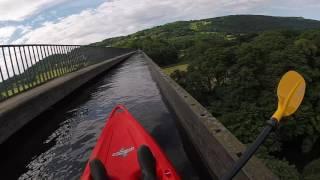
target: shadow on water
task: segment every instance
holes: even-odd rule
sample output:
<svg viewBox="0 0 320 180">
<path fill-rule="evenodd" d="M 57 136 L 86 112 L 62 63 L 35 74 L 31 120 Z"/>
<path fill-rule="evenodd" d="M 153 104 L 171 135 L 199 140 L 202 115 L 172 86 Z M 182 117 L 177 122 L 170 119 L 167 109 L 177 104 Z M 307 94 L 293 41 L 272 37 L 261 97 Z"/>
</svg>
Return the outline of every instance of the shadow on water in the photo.
<svg viewBox="0 0 320 180">
<path fill-rule="evenodd" d="M 174 118 L 170 113 L 164 103 L 157 87 L 155 83 L 152 79 L 146 63 L 141 59 L 139 55 L 135 55 L 125 62 L 121 64 L 99 77 L 84 86 L 53 106 L 34 120 L 13 136 L 5 143 L 0 146 L 0 165 L 2 177 L 6 179 L 78 179 L 82 172 L 88 158 L 99 134 L 105 123 L 106 117 L 115 105 L 120 103 L 125 105 L 129 110 L 152 135 L 158 142 L 173 163 L 184 179 L 198 179 L 197 173 L 193 170 L 192 166 L 185 153 L 178 133 L 175 127 Z"/>
</svg>

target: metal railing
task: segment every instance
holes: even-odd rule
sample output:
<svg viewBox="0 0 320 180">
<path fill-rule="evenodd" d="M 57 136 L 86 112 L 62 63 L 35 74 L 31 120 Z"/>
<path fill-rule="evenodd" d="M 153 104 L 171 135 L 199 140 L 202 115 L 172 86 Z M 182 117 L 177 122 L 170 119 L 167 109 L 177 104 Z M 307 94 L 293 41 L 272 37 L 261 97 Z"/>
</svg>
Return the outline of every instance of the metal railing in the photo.
<svg viewBox="0 0 320 180">
<path fill-rule="evenodd" d="M 40 45 L 34 44 L 28 45 L 0 45 L 0 102 L 20 93 L 35 87 L 56 78 L 90 65 L 101 62 L 108 59 L 126 53 L 132 50 L 127 49 L 113 48 L 89 46 L 71 45 L 56 45 L 42 44 Z"/>
</svg>

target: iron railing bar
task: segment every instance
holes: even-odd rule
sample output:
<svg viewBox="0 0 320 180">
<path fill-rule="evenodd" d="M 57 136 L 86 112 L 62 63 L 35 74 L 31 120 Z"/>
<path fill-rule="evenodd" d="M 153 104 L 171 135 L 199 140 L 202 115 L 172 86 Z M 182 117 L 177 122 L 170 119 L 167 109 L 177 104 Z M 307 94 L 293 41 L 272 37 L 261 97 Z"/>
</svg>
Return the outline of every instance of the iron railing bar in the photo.
<svg viewBox="0 0 320 180">
<path fill-rule="evenodd" d="M 78 49 L 78 53 L 79 59 L 80 59 L 79 64 L 81 68 L 85 66 L 86 60 L 84 55 L 80 53 L 81 51 L 80 52 L 81 48 L 79 45 Z"/>
<path fill-rule="evenodd" d="M 75 61 L 77 69 L 78 69 L 82 68 L 79 66 L 79 57 L 77 53 L 77 49 L 78 51 L 77 46 L 74 46 L 73 52 L 75 57 Z"/>
<path fill-rule="evenodd" d="M 42 60 L 41 59 L 43 66 L 44 64 L 45 69 L 48 79 L 48 80 L 52 79 L 50 72 L 50 68 L 47 63 L 45 59 L 46 59 L 44 52 L 43 46 L 38 46 L 39 48 L 39 50 Z"/>
<path fill-rule="evenodd" d="M 77 70 L 80 69 L 79 64 L 78 66 L 79 60 L 76 52 L 77 50 L 76 46 L 73 46 L 73 50 L 72 51 L 74 56 L 75 64 Z"/>
<path fill-rule="evenodd" d="M 7 96 L 8 98 L 7 93 L 7 89 L 4 78 L 2 71 L 2 69 L 0 65 L 0 70 L 1 84 L 0 82 L 1 86 L 5 87 L 3 88 L 4 89 L 0 88 L 1 92 L 0 90 L 1 95 L 0 93 L 1 100 L 6 98 Z M 2 93 L 6 94 L 5 95 L 5 97 L 4 97 Z M 3 91 L 5 92 L 2 92 Z"/>
<path fill-rule="evenodd" d="M 53 70 L 52 65 L 49 52 L 48 50 L 48 46 L 43 46 L 44 50 L 44 52 L 46 55 L 47 56 L 45 60 L 47 63 L 47 64 L 51 70 L 50 69 L 50 73 L 53 79 L 54 78 L 56 77 L 54 72 L 54 68 Z"/>
<path fill-rule="evenodd" d="M 77 63 L 79 68 L 82 68 L 82 58 L 79 52 L 80 49 L 77 45 L 75 51 L 76 54 L 78 63 Z"/>
<path fill-rule="evenodd" d="M 56 62 L 58 67 L 59 75 L 60 76 L 62 76 L 63 75 L 62 70 L 61 64 L 59 60 L 59 53 L 57 47 L 58 46 L 53 46 L 54 51 L 56 56 Z"/>
<path fill-rule="evenodd" d="M 70 72 L 73 72 L 73 68 L 72 61 L 68 47 L 68 46 L 63 47 L 65 48 L 66 54 L 68 58 L 68 60 Z"/>
<path fill-rule="evenodd" d="M 50 46 L 51 55 L 53 60 L 51 61 L 53 61 L 53 65 L 55 70 L 56 77 L 60 77 L 59 67 L 58 69 L 57 64 L 56 53 L 54 51 L 54 46 Z M 49 49 L 49 46 L 48 47 Z"/>
<path fill-rule="evenodd" d="M 55 55 L 52 49 L 52 46 L 47 46 L 48 54 L 49 52 L 50 57 L 51 61 L 50 59 L 50 64 L 53 69 L 53 74 L 54 72 L 55 77 L 59 77 L 58 70 L 55 63 L 56 63 L 55 56 Z"/>
<path fill-rule="evenodd" d="M 46 57 L 45 57 L 42 47 L 44 46 L 38 46 L 39 53 L 41 58 L 40 60 L 42 65 L 43 65 L 45 69 L 45 73 L 48 79 L 46 81 L 50 80 L 51 79 L 50 72 L 49 74 L 50 69 L 47 64 L 45 60 Z"/>
<path fill-rule="evenodd" d="M 22 55 L 21 48 L 22 47 L 18 47 L 19 52 L 22 65 L 23 71 L 23 77 L 24 75 L 27 82 L 25 83 L 28 83 L 23 86 L 26 87 L 27 85 L 27 89 L 29 89 L 29 85 L 28 85 L 30 81 L 29 78 L 30 77 L 27 73 L 26 70 L 27 72 L 27 67 L 26 69 L 27 63 L 25 67 L 24 61 L 25 62 Z"/>
<path fill-rule="evenodd" d="M 46 82 L 49 78 L 46 72 L 47 72 L 46 66 L 44 65 L 41 59 L 42 57 L 42 53 L 40 57 L 40 53 L 38 52 L 42 52 L 38 49 L 38 46 L 35 46 L 36 51 L 37 51 L 38 58 L 39 62 L 38 60 L 39 66 L 43 68 L 43 72 L 40 73 L 45 77 L 44 82 Z"/>
<path fill-rule="evenodd" d="M 30 78 L 32 78 L 30 74 L 31 72 L 30 68 L 28 67 L 30 67 L 28 61 L 26 54 L 25 47 L 22 47 L 23 52 L 24 54 L 24 58 L 26 65 L 26 69 L 28 76 L 29 81 L 28 85 L 30 88 L 33 87 L 33 82 L 32 84 L 33 80 Z"/>
<path fill-rule="evenodd" d="M 17 85 L 17 83 L 15 69 L 14 68 L 12 59 L 11 54 L 10 47 L 8 47 L 9 57 L 11 64 L 11 65 L 13 72 L 13 78 L 15 83 L 14 83 L 16 87 Z M 15 89 L 13 89 L 12 93 L 13 91 L 13 94 L 17 94 L 15 92 Z M 18 88 L 17 87 L 18 93 L 20 93 L 20 89 Z"/>
<path fill-rule="evenodd" d="M 22 91 L 26 90 L 25 89 L 22 83 L 20 82 L 23 81 L 21 75 L 21 71 L 19 65 L 18 59 L 16 51 L 16 47 L 13 47 L 14 52 L 15 60 L 18 70 L 19 75 L 17 75 L 18 79 L 18 81 L 17 81 L 19 88 L 18 86 L 19 90 L 21 85 L 22 87 Z"/>
<path fill-rule="evenodd" d="M 78 70 L 76 66 L 76 62 L 73 50 L 73 47 L 71 46 L 69 46 L 71 59 L 72 59 L 73 71 L 74 71 Z"/>
<path fill-rule="evenodd" d="M 21 47 L 18 47 L 18 51 L 20 55 L 21 65 L 22 63 L 23 75 L 24 75 L 27 82 L 26 83 L 30 82 L 29 81 L 29 77 L 30 76 L 26 75 L 27 74 L 26 69 L 27 64 L 25 67 L 25 62 L 22 56 Z M 26 87 L 27 86 L 29 87 L 28 84 L 23 85 Z M 24 88 L 26 89 L 28 88 Z"/>
<path fill-rule="evenodd" d="M 58 60 L 58 56 L 56 51 L 55 46 L 51 46 L 50 49 L 51 47 L 51 51 L 53 56 L 54 62 L 53 60 L 54 64 L 55 68 L 56 68 L 56 72 L 58 75 L 59 78 L 61 75 L 60 66 L 59 68 Z"/>
<path fill-rule="evenodd" d="M 70 69 L 72 70 L 69 72 L 73 72 L 72 66 L 73 68 L 72 63 L 72 61 L 68 47 L 69 46 L 65 46 L 65 50 L 68 57 L 69 66 L 69 70 Z"/>
<path fill-rule="evenodd" d="M 53 77 L 51 71 L 52 73 L 52 70 L 49 64 L 48 57 L 45 50 L 45 46 L 40 46 L 40 51 L 42 55 L 42 61 L 45 65 L 48 71 L 47 72 L 47 73 L 49 77 L 49 79 L 52 79 Z"/>
<path fill-rule="evenodd" d="M 41 77 L 37 78 L 36 63 L 35 54 L 34 56 L 34 60 L 32 57 L 30 49 L 30 46 L 27 46 L 28 50 L 31 63 L 31 68 L 34 74 L 33 74 L 35 78 L 35 85 L 37 85 L 41 83 L 40 78 Z M 32 48 L 33 50 L 33 47 Z M 34 50 L 33 51 L 34 53 Z M 35 61 L 32 61 L 33 60 Z"/>
<path fill-rule="evenodd" d="M 67 73 L 66 65 L 66 61 L 64 60 L 65 56 L 62 50 L 62 46 L 58 46 L 59 52 L 61 56 L 61 63 L 63 67 L 63 74 Z"/>
<path fill-rule="evenodd" d="M 65 46 L 62 47 L 64 54 L 65 52 L 66 59 L 67 69 L 67 73 L 71 72 L 70 71 L 70 65 L 69 56 Z"/>
<path fill-rule="evenodd" d="M 77 70 L 75 62 L 76 62 L 75 59 L 75 57 L 73 51 L 72 46 L 70 46 L 68 47 L 71 60 L 72 67 L 73 71 L 76 71 Z"/>
<path fill-rule="evenodd" d="M 84 55 L 80 53 L 78 53 L 78 54 L 80 61 L 79 63 L 80 67 L 84 67 L 85 65 L 86 60 Z M 77 48 L 80 50 L 81 47 Z"/>
<path fill-rule="evenodd" d="M 6 60 L 7 61 L 5 56 L 4 49 L 3 47 L 2 49 L 2 53 L 4 61 L 5 68 L 7 76 L 6 84 L 9 85 L 7 83 L 9 79 L 10 81 L 10 76 L 7 64 Z M 7 97 L 11 96 L 9 94 L 9 88 L 7 85 L 8 90 L 7 88 L 7 94 L 8 96 Z"/>
<path fill-rule="evenodd" d="M 40 57 L 38 53 L 38 51 L 36 46 L 32 46 L 32 48 L 36 64 L 35 65 L 37 68 L 37 72 L 38 70 L 37 74 L 39 74 L 40 83 L 43 84 L 41 83 L 45 82 L 45 74 L 42 73 L 43 69 L 43 68 L 39 59 L 40 59 Z M 38 62 L 37 60 L 36 56 L 37 58 L 38 56 Z M 35 50 L 33 49 L 36 49 L 36 51 Z M 37 54 L 35 53 L 36 52 L 37 52 Z"/>
<path fill-rule="evenodd" d="M 76 46 L 74 52 L 76 56 L 76 60 L 77 68 L 80 69 L 81 68 L 80 63 L 80 56 L 78 52 L 79 51 L 79 47 Z"/>
<path fill-rule="evenodd" d="M 26 69 L 28 76 L 29 80 L 29 84 L 30 88 L 33 87 L 33 80 L 31 75 L 29 74 L 32 74 L 31 69 L 30 67 L 33 65 L 29 66 L 29 65 L 25 49 L 24 45 L 22 48 L 24 55 L 25 63 L 26 61 L 27 71 Z"/>
<path fill-rule="evenodd" d="M 80 63 L 80 60 L 78 52 L 78 47 L 76 46 L 74 46 L 74 52 L 76 60 L 77 68 L 80 69 L 81 67 L 79 63 Z"/>
<path fill-rule="evenodd" d="M 4 92 L 5 96 L 4 99 L 8 98 L 8 91 L 7 82 L 4 78 L 3 72 L 0 64 L 0 68 L 1 78 L 2 82 L 1 82 L 4 88 Z M 2 95 L 1 96 L 2 98 Z"/>
<path fill-rule="evenodd" d="M 7 62 L 4 50 L 4 46 L 2 49 L 2 52 L 4 60 L 6 71 L 7 77 L 7 81 L 6 82 L 10 80 L 10 74 L 8 68 Z M 9 89 L 8 92 L 8 98 L 10 96 L 9 93 Z M 12 85 L 10 85 L 11 87 L 12 89 Z"/>
</svg>

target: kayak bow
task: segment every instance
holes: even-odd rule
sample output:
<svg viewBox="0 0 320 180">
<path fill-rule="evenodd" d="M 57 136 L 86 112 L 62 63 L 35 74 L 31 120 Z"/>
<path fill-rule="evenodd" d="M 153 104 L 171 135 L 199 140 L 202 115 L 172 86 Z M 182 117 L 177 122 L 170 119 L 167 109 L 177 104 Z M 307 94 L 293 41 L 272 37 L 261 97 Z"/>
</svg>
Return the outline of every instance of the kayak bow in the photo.
<svg viewBox="0 0 320 180">
<path fill-rule="evenodd" d="M 113 109 L 103 130 L 94 148 L 81 178 L 82 180 L 101 179 L 121 179 L 125 180 L 148 179 L 175 180 L 180 179 L 178 174 L 157 143 L 135 119 L 124 106 L 118 105 Z"/>
</svg>

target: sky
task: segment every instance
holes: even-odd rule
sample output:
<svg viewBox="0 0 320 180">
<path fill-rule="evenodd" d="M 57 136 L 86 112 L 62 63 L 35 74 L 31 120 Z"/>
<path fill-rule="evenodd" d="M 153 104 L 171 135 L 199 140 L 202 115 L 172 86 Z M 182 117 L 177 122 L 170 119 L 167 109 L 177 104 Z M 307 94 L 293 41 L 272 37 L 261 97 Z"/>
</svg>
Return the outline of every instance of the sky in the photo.
<svg viewBox="0 0 320 180">
<path fill-rule="evenodd" d="M 0 0 L 0 44 L 88 44 L 112 37 L 130 34 L 140 30 L 163 24 L 180 20 L 191 20 L 238 14 L 256 14 L 278 16 L 292 16 L 320 20 L 320 0 Z"/>
</svg>

